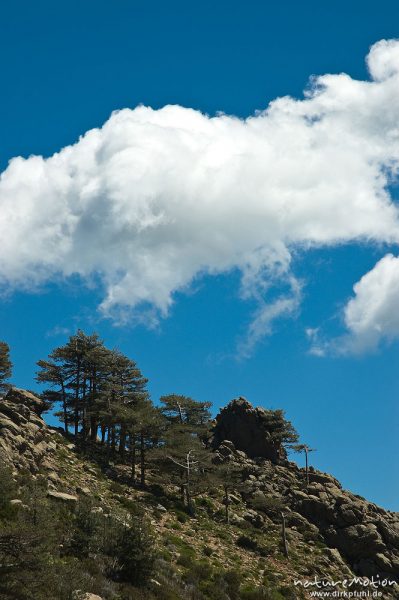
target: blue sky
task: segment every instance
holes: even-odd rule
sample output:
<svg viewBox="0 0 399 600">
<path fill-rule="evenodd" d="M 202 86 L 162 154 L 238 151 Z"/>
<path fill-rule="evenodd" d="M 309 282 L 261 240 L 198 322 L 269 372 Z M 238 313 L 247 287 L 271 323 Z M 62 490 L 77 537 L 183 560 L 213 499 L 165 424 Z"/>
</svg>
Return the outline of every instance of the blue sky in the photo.
<svg viewBox="0 0 399 600">
<path fill-rule="evenodd" d="M 374 43 L 399 37 L 397 2 L 303 3 L 176 2 L 144 4 L 132 1 L 83 2 L 16 2 L 3 5 L 0 26 L 2 93 L 0 99 L 0 169 L 4 172 L 11 157 L 50 156 L 95 127 L 101 128 L 114 110 L 130 108 L 83 145 L 83 156 L 95 145 L 101 173 L 109 178 L 85 214 L 80 206 L 81 232 L 73 236 L 73 251 L 60 249 L 71 220 L 56 222 L 78 187 L 83 198 L 81 178 L 65 193 L 63 173 L 37 162 L 15 163 L 0 191 L 0 206 L 4 201 L 0 267 L 1 302 L 0 337 L 11 344 L 15 384 L 34 389 L 35 363 L 78 327 L 99 332 L 108 346 L 117 346 L 136 360 L 149 381 L 152 398 L 174 391 L 214 402 L 215 409 L 239 394 L 265 407 L 284 408 L 305 442 L 315 448 L 314 465 L 337 476 L 347 488 L 393 510 L 398 510 L 399 475 L 396 463 L 399 416 L 399 328 L 394 308 L 399 305 L 396 258 L 399 236 L 396 216 L 382 196 L 395 208 L 397 151 L 393 109 L 396 46 L 378 47 L 369 63 L 376 93 L 348 84 L 346 75 L 327 84 L 328 90 L 309 104 L 278 104 L 273 118 L 253 120 L 252 130 L 233 119 L 210 121 L 200 113 L 215 116 L 218 111 L 245 119 L 277 98 L 288 95 L 301 99 L 312 75 L 346 73 L 352 80 L 371 81 L 364 59 Z M 123 181 L 125 171 L 113 172 L 112 151 L 128 129 L 130 148 L 139 147 L 141 178 L 116 189 L 111 211 L 106 191 Z M 209 140 L 197 158 L 186 163 L 178 132 L 183 122 L 190 149 Z M 155 232 L 150 239 L 130 247 L 131 220 L 141 218 L 138 239 L 144 226 Z M 273 232 L 281 224 L 279 202 L 284 196 L 292 220 L 278 239 Z M 158 109 L 170 104 L 201 112 L 135 112 L 138 103 Z M 308 143 L 301 110 L 309 120 L 327 123 Z M 173 216 L 174 228 L 157 229 L 157 217 Z M 205 183 L 196 169 L 204 153 L 215 147 L 207 156 Z M 130 213 L 131 205 L 150 196 L 152 213 L 143 200 L 139 213 Z M 136 254 L 148 260 L 144 275 L 137 271 Z M 233 139 L 243 150 L 229 163 Z M 313 160 L 316 165 L 303 182 L 300 175 Z M 261 212 L 266 202 L 278 205 L 275 212 Z M 186 210 L 182 188 L 195 202 Z M 66 261 L 76 265 L 85 256 L 85 265 L 67 270 Z M 58 225 L 56 239 L 42 233 Z M 118 280 L 118 272 L 131 273 L 131 280 Z M 310 199 L 304 216 L 295 210 Z M 333 207 L 316 218 L 327 201 Z M 34 176 L 42 167 L 47 170 L 39 181 Z M 66 166 L 73 180 L 75 163 Z M 364 113 L 371 121 L 356 123 Z M 363 147 L 379 149 L 363 155 Z M 261 241 L 251 246 L 251 236 Z"/>
</svg>

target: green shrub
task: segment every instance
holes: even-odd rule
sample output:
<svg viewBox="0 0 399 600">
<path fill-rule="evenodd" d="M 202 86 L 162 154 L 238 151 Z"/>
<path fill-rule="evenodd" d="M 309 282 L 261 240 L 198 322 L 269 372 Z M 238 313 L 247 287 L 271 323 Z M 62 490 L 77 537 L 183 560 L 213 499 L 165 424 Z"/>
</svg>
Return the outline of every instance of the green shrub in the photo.
<svg viewBox="0 0 399 600">
<path fill-rule="evenodd" d="M 175 510 L 174 513 L 176 516 L 177 520 L 181 523 L 185 523 L 189 520 L 189 516 L 184 512 L 179 510 Z"/>
<path fill-rule="evenodd" d="M 120 504 L 131 514 L 133 515 L 140 516 L 143 514 L 143 510 L 141 506 L 135 501 L 129 498 L 127 498 L 123 496 L 118 496 L 117 499 Z"/>
<path fill-rule="evenodd" d="M 280 514 L 283 509 L 283 503 L 277 498 L 271 496 L 267 496 L 263 494 L 257 494 L 248 504 L 254 509 L 263 512 L 270 517 L 274 519 L 280 519 Z"/>
<path fill-rule="evenodd" d="M 257 540 L 245 535 L 241 535 L 237 540 L 237 545 L 243 548 L 257 553 L 263 557 L 270 555 L 270 550 L 264 546 L 259 544 Z"/>
<path fill-rule="evenodd" d="M 186 545 L 180 547 L 179 552 L 179 556 L 177 560 L 177 563 L 182 566 L 186 568 L 191 568 L 195 558 L 195 551 L 190 547 Z"/>
<path fill-rule="evenodd" d="M 164 487 L 159 484 L 153 484 L 150 486 L 150 490 L 153 495 L 158 498 L 163 497 L 165 494 Z"/>
<path fill-rule="evenodd" d="M 206 496 L 203 496 L 198 498 L 197 497 L 196 502 L 197 506 L 206 509 L 208 513 L 212 513 L 213 512 L 215 508 L 215 504 L 214 503 L 210 498 Z"/>
<path fill-rule="evenodd" d="M 256 540 L 245 535 L 242 535 L 237 538 L 237 542 L 236 542 L 239 547 L 253 551 L 257 551 L 258 549 L 258 544 Z"/>
<path fill-rule="evenodd" d="M 12 477 L 11 469 L 4 463 L 0 461 L 0 520 L 12 520 L 15 518 L 18 511 L 18 507 L 10 503 L 11 500 L 18 498 L 18 493 L 17 486 Z"/>
<path fill-rule="evenodd" d="M 112 481 L 109 487 L 110 491 L 116 494 L 124 494 L 125 490 L 125 489 L 122 485 L 115 481 Z"/>
<path fill-rule="evenodd" d="M 187 555 L 183 553 L 184 554 L 180 554 L 177 560 L 177 564 L 187 569 L 191 568 L 193 559 L 192 558 L 190 555 Z"/>
<path fill-rule="evenodd" d="M 284 596 L 276 589 L 269 588 L 265 587 L 254 587 L 253 585 L 247 584 L 240 589 L 240 600 L 284 600 Z"/>
<path fill-rule="evenodd" d="M 132 584 L 139 587 L 145 586 L 151 578 L 154 572 L 155 556 L 155 542 L 153 534 L 149 526 L 145 520 L 141 518 L 134 518 L 128 526 L 116 521 L 111 524 L 112 530 L 105 549 L 106 555 L 111 558 L 108 574 L 114 580 Z"/>
</svg>

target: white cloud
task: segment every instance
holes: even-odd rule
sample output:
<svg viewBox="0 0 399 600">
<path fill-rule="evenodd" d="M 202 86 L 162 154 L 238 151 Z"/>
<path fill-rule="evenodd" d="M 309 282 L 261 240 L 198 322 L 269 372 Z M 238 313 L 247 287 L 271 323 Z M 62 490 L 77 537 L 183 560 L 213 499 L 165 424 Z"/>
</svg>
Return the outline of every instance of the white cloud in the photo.
<svg viewBox="0 0 399 600">
<path fill-rule="evenodd" d="M 342 348 L 357 353 L 376 348 L 382 341 L 390 341 L 399 338 L 399 257 L 388 254 L 379 261 L 372 270 L 365 274 L 354 286 L 354 297 L 349 300 L 344 311 L 344 320 L 349 333 Z"/>
<path fill-rule="evenodd" d="M 399 72 L 399 45 L 397 40 L 381 40 L 375 44 L 367 58 L 367 63 L 371 76 L 377 81 L 382 81 L 393 76 L 397 76 Z"/>
<path fill-rule="evenodd" d="M 67 327 L 64 327 L 60 325 L 57 325 L 52 328 L 45 333 L 47 334 L 45 334 L 47 338 L 56 337 L 64 337 L 72 334 L 71 330 Z"/>
<path fill-rule="evenodd" d="M 326 340 L 318 328 L 305 330 L 311 344 L 311 354 L 318 356 L 323 356 L 327 354 L 358 354 L 377 349 L 382 342 L 391 342 L 399 338 L 399 257 L 387 254 L 353 286 L 354 294 L 346 304 L 342 312 L 342 316 L 346 332 L 335 339 Z"/>
<path fill-rule="evenodd" d="M 353 241 L 398 243 L 399 239 L 399 213 L 386 188 L 399 166 L 399 41 L 383 41 L 373 46 L 367 59 L 372 81 L 355 81 L 345 74 L 325 75 L 313 80 L 312 87 L 302 101 L 287 97 L 276 99 L 266 110 L 244 120 L 222 114 L 212 117 L 176 105 L 156 110 L 142 106 L 117 112 L 99 129 L 88 131 L 78 142 L 49 157 L 13 158 L 0 178 L 0 283 L 3 290 L 27 288 L 78 273 L 84 281 L 100 280 L 105 289 L 101 310 L 108 315 L 132 310 L 136 317 L 146 310 L 152 317 L 168 315 L 175 291 L 184 290 L 202 273 L 216 274 L 239 268 L 242 274 L 242 295 L 257 297 L 273 282 L 291 284 L 290 255 L 294 246 L 333 245 Z M 294 291 L 290 302 L 267 307 L 260 302 L 253 326 L 255 333 L 269 330 L 272 318 L 295 312 L 300 297 Z"/>
<path fill-rule="evenodd" d="M 305 333 L 310 343 L 310 348 L 309 353 L 315 356 L 322 357 L 326 355 L 328 349 L 328 343 L 320 339 L 320 327 L 310 328 L 306 328 Z"/>
<path fill-rule="evenodd" d="M 262 338 L 272 333 L 272 326 L 275 321 L 284 317 L 294 316 L 299 310 L 301 300 L 302 284 L 294 277 L 290 275 L 287 279 L 288 290 L 271 300 L 264 296 L 261 291 L 256 292 L 251 288 L 252 294 L 257 301 L 258 307 L 252 316 L 252 320 L 245 336 L 238 345 L 238 356 L 241 358 L 246 358 L 250 356 L 254 348 Z"/>
</svg>

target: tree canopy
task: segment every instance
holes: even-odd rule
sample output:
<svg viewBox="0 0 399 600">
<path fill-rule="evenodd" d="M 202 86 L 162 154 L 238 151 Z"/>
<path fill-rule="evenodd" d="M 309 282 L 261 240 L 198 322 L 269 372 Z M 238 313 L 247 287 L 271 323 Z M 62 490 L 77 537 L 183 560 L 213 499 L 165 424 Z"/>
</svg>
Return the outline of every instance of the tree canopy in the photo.
<svg viewBox="0 0 399 600">
<path fill-rule="evenodd" d="M 158 474 L 159 482 L 177 486 L 180 490 L 181 498 L 190 513 L 194 512 L 193 498 L 209 484 L 218 481 L 224 488 L 227 499 L 228 481 L 236 479 L 236 473 L 230 473 L 231 469 L 220 468 L 219 476 L 215 475 L 215 466 L 209 442 L 212 422 L 211 403 L 175 393 L 161 396 L 159 405 L 153 405 L 147 389 L 147 380 L 142 374 L 136 362 L 117 349 L 109 349 L 95 332 L 88 335 L 79 329 L 65 344 L 54 349 L 47 358 L 38 361 L 37 381 L 44 386 L 42 398 L 57 409 L 57 415 L 63 423 L 67 435 L 73 433 L 78 444 L 87 449 L 93 443 L 102 449 L 105 462 L 117 461 L 130 466 L 130 480 L 132 484 L 146 485 L 147 472 L 149 468 Z M 283 410 L 265 410 L 266 428 L 272 440 L 278 445 L 292 445 L 298 441 L 298 435 L 290 422 L 286 420 Z"/>
</svg>

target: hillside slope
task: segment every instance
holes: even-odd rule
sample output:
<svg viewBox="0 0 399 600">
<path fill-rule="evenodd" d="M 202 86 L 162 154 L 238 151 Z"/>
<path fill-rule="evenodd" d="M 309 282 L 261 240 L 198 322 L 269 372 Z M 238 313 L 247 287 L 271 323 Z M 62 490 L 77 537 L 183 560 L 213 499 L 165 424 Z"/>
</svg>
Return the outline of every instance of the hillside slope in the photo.
<svg viewBox="0 0 399 600">
<path fill-rule="evenodd" d="M 230 520 L 226 524 L 222 490 L 217 485 L 196 497 L 196 517 L 189 517 L 180 504 L 178 494 L 171 486 L 161 484 L 150 471 L 146 488 L 130 485 L 126 465 L 105 459 L 98 444 L 83 450 L 59 430 L 47 426 L 41 416 L 43 402 L 28 392 L 12 389 L 0 402 L 0 459 L 10 467 L 19 487 L 12 501 L 23 512 L 23 487 L 27 481 L 41 481 L 48 505 L 69 511 L 71 522 L 82 503 L 89 503 L 92 514 L 116 515 L 128 523 L 131 515 L 141 511 L 155 537 L 156 559 L 151 577 L 133 592 L 127 588 L 123 591 L 118 582 L 108 585 L 88 579 L 82 592 L 73 590 L 53 598 L 89 598 L 90 593 L 99 593 L 104 600 L 122 598 L 205 599 L 212 598 L 216 600 L 306 598 L 316 589 L 316 582 L 325 580 L 325 591 L 345 590 L 344 579 L 360 578 L 350 589 L 381 591 L 383 598 L 399 598 L 397 584 L 386 585 L 384 580 L 394 581 L 399 575 L 399 514 L 387 511 L 343 489 L 338 481 L 330 475 L 311 469 L 307 486 L 304 470 L 281 456 L 275 461 L 262 457 L 249 458 L 244 449 L 237 449 L 228 428 L 222 429 L 227 439 L 216 439 L 214 461 L 231 465 L 241 474 L 239 484 L 229 492 Z M 245 445 L 245 426 L 256 421 L 261 414 L 242 398 L 224 408 L 225 424 L 232 422 L 240 411 L 240 443 Z M 284 555 L 282 543 L 282 513 L 285 517 L 288 558 Z M 376 580 L 375 588 L 364 581 L 366 577 Z M 306 581 L 314 583 L 307 588 L 303 587 Z M 251 443 L 256 432 L 251 431 Z"/>
</svg>

